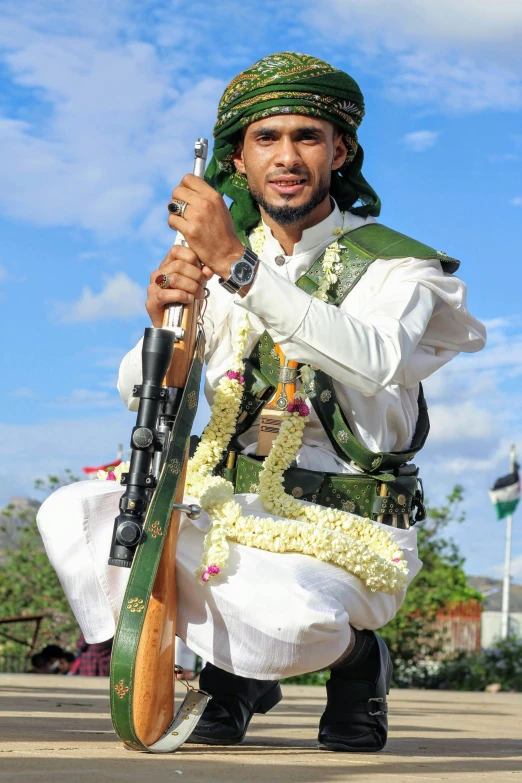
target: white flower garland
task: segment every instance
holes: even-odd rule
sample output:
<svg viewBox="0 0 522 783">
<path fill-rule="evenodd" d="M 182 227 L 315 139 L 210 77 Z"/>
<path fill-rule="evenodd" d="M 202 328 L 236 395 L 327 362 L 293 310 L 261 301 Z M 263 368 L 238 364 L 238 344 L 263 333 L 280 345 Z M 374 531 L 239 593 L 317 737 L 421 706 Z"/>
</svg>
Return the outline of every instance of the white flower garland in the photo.
<svg viewBox="0 0 522 783">
<path fill-rule="evenodd" d="M 367 519 L 345 512 L 299 501 L 284 491 L 283 476 L 301 447 L 304 430 L 309 419 L 309 409 L 305 402 L 297 397 L 284 416 L 280 431 L 263 466 L 259 480 L 259 496 L 266 510 L 284 518 L 271 519 L 243 515 L 242 507 L 234 500 L 234 486 L 224 478 L 211 475 L 227 447 L 234 432 L 243 394 L 244 355 L 250 329 L 248 315 L 244 315 L 234 341 L 231 368 L 219 382 L 211 410 L 211 419 L 204 431 L 195 454 L 188 464 L 186 491 L 199 499 L 200 505 L 208 514 L 211 524 L 205 538 L 202 562 L 196 575 L 206 582 L 226 568 L 229 554 L 229 541 L 275 552 L 300 552 L 340 566 L 359 577 L 370 590 L 394 594 L 407 586 L 408 568 L 402 552 L 388 531 Z M 333 267 L 339 260 L 339 247 L 336 239 L 327 249 L 322 260 L 323 275 L 315 296 L 326 302 L 328 289 L 338 280 Z M 261 223 L 253 232 L 250 244 L 258 256 L 262 253 L 265 236 Z M 302 370 L 302 378 L 311 378 L 310 367 Z"/>
</svg>

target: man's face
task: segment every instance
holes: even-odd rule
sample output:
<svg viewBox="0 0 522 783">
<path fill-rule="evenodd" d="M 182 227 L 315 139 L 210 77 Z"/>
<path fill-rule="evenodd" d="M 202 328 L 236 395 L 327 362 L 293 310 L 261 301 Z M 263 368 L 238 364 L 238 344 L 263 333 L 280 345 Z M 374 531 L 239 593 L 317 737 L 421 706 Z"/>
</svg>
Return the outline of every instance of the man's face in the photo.
<svg viewBox="0 0 522 783">
<path fill-rule="evenodd" d="M 254 122 L 247 127 L 234 159 L 237 170 L 246 174 L 250 191 L 255 200 L 277 223 L 290 225 L 301 222 L 329 196 L 331 173 L 342 165 L 346 157 L 346 151 L 341 134 L 331 123 L 325 120 L 299 115 L 282 114 Z"/>
</svg>

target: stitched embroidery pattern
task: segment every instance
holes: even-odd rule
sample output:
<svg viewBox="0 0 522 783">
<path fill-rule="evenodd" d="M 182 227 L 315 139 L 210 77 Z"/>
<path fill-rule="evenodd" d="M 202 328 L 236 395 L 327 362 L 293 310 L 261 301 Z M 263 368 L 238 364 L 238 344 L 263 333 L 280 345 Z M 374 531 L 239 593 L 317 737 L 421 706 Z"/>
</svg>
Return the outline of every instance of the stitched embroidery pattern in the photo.
<svg viewBox="0 0 522 783">
<path fill-rule="evenodd" d="M 152 538 L 156 538 L 157 537 L 162 536 L 162 531 L 159 521 L 154 521 L 156 522 L 150 524 L 148 532 L 151 534 Z"/>
<path fill-rule="evenodd" d="M 174 458 L 168 463 L 168 466 L 172 474 L 176 475 L 180 472 L 181 468 L 181 464 L 179 460 Z"/>
<path fill-rule="evenodd" d="M 130 690 L 128 686 L 125 686 L 124 681 L 120 680 L 118 685 L 114 686 L 114 690 L 115 690 L 120 699 L 122 699 L 128 694 L 129 690 Z"/>
<path fill-rule="evenodd" d="M 126 608 L 133 613 L 138 612 L 136 613 L 140 613 L 145 609 L 144 600 L 137 598 L 133 598 L 128 601 Z"/>
</svg>

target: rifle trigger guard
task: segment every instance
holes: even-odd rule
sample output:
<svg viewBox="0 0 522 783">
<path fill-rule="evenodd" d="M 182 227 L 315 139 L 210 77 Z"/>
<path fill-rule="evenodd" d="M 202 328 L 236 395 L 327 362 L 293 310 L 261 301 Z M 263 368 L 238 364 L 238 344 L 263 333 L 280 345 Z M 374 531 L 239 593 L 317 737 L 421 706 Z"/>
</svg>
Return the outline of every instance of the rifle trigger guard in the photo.
<svg viewBox="0 0 522 783">
<path fill-rule="evenodd" d="M 186 514 L 188 518 L 194 520 L 198 519 L 201 514 L 201 507 L 195 504 L 172 503 L 172 511 L 178 510 Z"/>
</svg>

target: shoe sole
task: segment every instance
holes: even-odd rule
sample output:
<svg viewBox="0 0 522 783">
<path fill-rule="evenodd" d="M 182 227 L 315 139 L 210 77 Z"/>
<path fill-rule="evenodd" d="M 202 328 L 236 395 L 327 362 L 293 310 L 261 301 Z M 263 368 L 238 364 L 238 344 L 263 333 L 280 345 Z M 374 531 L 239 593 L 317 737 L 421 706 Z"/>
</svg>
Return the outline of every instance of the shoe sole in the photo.
<svg viewBox="0 0 522 783">
<path fill-rule="evenodd" d="M 377 748 L 373 747 L 365 747 L 351 748 L 344 745 L 340 743 L 331 742 L 321 742 L 319 745 L 319 749 L 322 749 L 340 752 L 363 753 L 378 752 L 384 749 L 385 745 L 381 747 Z"/>
<path fill-rule="evenodd" d="M 197 733 L 197 725 L 195 730 L 186 741 L 188 743 L 214 745 L 221 745 L 226 746 L 239 744 L 244 740 L 250 721 L 254 714 L 265 714 L 279 703 L 282 699 L 282 693 L 279 683 L 256 704 L 251 716 L 246 725 L 242 735 L 235 738 L 225 738 L 221 739 L 202 735 Z"/>
</svg>

